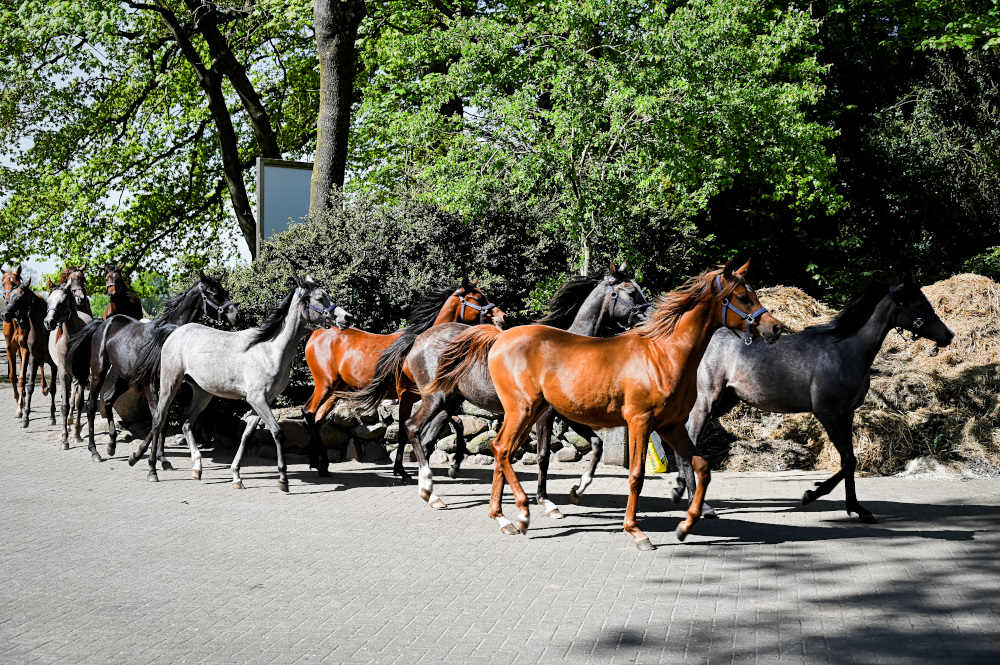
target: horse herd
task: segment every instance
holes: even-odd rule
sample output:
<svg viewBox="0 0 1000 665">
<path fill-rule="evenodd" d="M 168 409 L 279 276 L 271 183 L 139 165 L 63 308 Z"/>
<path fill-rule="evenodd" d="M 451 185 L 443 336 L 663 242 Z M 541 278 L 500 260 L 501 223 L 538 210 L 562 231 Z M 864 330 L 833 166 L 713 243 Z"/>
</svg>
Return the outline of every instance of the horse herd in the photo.
<svg viewBox="0 0 1000 665">
<path fill-rule="evenodd" d="M 253 408 L 231 467 L 234 488 L 244 489 L 239 466 L 249 437 L 262 421 L 276 443 L 279 488 L 289 491 L 281 429 L 270 407 L 288 384 L 299 341 L 309 335 L 305 354 L 316 388 L 302 409 L 310 432 L 309 461 L 321 476 L 329 475 L 327 453 L 318 431 L 334 407 L 366 411 L 387 400 L 399 400 L 400 438 L 393 471 L 405 479 L 402 450 L 409 441 L 417 457 L 420 496 L 436 509 L 446 505 L 435 493 L 428 459 L 437 434 L 450 419 L 455 430 L 458 450 L 449 473 L 456 476 L 466 450 L 459 410 L 465 400 L 504 418 L 491 447 L 496 461 L 488 514 L 507 535 L 526 533 L 530 519 L 528 499 L 512 467 L 514 454 L 536 426 L 538 451 L 537 502 L 551 519 L 563 516 L 546 491 L 550 437 L 556 414 L 593 445 L 589 467 L 569 494 L 575 504 L 592 480 L 604 446 L 595 428 L 628 427 L 629 497 L 623 526 L 640 550 L 654 549 L 636 523 L 637 502 L 643 483 L 647 442 L 654 431 L 674 450 L 680 471 L 673 501 L 689 493 L 689 508 L 675 535 L 682 541 L 701 516 L 716 516 L 704 500 L 710 479 L 709 465 L 695 445 L 709 420 L 743 401 L 767 412 L 814 412 L 841 456 L 841 470 L 802 496 L 803 505 L 827 494 L 844 479 L 847 510 L 869 524 L 877 520 L 856 500 L 852 416 L 867 394 L 871 366 L 886 335 L 895 327 L 947 346 L 953 335 L 912 280 L 867 288 L 830 322 L 787 335 L 745 279 L 749 266 L 730 262 L 690 279 L 678 289 L 649 303 L 625 265 L 611 265 L 607 275 L 569 278 L 551 299 L 550 313 L 532 324 L 505 328 L 505 313 L 471 281 L 429 293 L 415 306 L 402 330 L 382 336 L 352 328 L 353 318 L 309 276 L 301 278 L 259 327 L 233 331 L 196 324 L 202 316 L 236 327 L 243 319 L 221 283 L 202 272 L 192 287 L 165 303 L 162 316 L 152 321 L 143 320 L 141 304 L 115 265 L 104 266 L 110 302 L 102 320 L 91 320 L 82 268 L 66 268 L 57 284 L 49 281 L 47 300 L 34 293 L 19 269 L 3 271 L 4 329 L 18 415 L 27 428 L 37 369 L 51 366 L 51 424 L 55 424 L 56 376 L 62 382 L 63 448 L 68 450 L 72 405 L 76 408 L 75 441 L 79 442 L 86 391 L 91 459 L 102 461 L 94 440 L 95 411 L 102 397 L 108 417 L 116 401 L 132 387 L 144 394 L 154 418 L 151 431 L 128 461 L 132 466 L 148 452 L 148 480 L 157 481 L 157 463 L 169 470 L 164 445 L 168 409 L 183 382 L 194 391 L 181 427 L 191 453 L 193 478 L 202 478 L 202 460 L 191 426 L 214 396 L 244 400 Z M 503 515 L 501 503 L 505 484 L 510 486 L 517 510 L 512 522 Z M 110 416 L 107 455 L 115 455 L 117 432 Z"/>
</svg>

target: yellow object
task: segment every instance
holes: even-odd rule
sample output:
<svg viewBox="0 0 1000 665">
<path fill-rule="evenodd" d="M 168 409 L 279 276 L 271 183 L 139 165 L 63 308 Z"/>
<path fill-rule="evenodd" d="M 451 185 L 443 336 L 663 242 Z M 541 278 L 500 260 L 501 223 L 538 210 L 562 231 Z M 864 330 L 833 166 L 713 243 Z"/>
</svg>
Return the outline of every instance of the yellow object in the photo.
<svg viewBox="0 0 1000 665">
<path fill-rule="evenodd" d="M 649 442 L 646 463 L 646 473 L 665 473 L 667 469 L 666 453 L 663 446 L 662 441 L 656 433 L 653 433 Z"/>
</svg>

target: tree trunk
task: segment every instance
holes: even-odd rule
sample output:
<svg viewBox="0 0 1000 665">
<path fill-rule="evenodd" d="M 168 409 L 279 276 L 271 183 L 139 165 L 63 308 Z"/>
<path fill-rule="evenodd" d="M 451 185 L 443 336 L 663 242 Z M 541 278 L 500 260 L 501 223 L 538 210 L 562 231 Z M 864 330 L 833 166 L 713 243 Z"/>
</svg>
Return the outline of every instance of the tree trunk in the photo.
<svg viewBox="0 0 1000 665">
<path fill-rule="evenodd" d="M 320 70 L 320 104 L 317 129 L 317 143 L 310 197 L 310 214 L 331 208 L 330 194 L 333 187 L 342 188 L 344 184 L 356 65 L 355 43 L 359 24 L 366 14 L 365 0 L 314 0 L 314 25 Z"/>
</svg>

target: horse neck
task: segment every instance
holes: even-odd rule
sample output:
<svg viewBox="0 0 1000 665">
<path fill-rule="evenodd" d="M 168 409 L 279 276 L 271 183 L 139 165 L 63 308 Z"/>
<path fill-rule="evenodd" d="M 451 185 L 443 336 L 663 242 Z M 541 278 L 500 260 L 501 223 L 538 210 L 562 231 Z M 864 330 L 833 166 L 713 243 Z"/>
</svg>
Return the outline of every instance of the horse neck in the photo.
<svg viewBox="0 0 1000 665">
<path fill-rule="evenodd" d="M 450 322 L 464 322 L 460 320 L 461 309 L 461 300 L 458 296 L 453 294 L 445 302 L 431 326 L 431 327 Z"/>
<path fill-rule="evenodd" d="M 682 314 L 671 334 L 651 342 L 663 353 L 670 356 L 674 365 L 680 367 L 680 372 L 671 379 L 675 387 L 688 381 L 693 386 L 697 376 L 697 369 L 715 331 L 723 325 L 720 305 L 713 300 L 699 302 Z"/>
<path fill-rule="evenodd" d="M 890 297 L 886 296 L 877 304 L 867 322 L 854 334 L 842 340 L 837 344 L 843 348 L 851 348 L 860 354 L 866 362 L 866 366 L 870 367 L 879 351 L 888 333 L 893 328 L 893 318 L 892 313 L 893 303 Z"/>
<path fill-rule="evenodd" d="M 181 325 L 196 321 L 205 309 L 201 305 L 201 294 L 197 287 L 187 291 L 182 302 L 168 316 L 164 317 L 166 323 L 177 325 Z"/>
<path fill-rule="evenodd" d="M 589 336 L 596 336 L 601 329 L 606 313 L 605 301 L 607 300 L 607 292 L 603 282 L 592 291 L 582 305 L 573 320 L 572 324 L 567 328 L 567 332 Z"/>
<path fill-rule="evenodd" d="M 272 354 L 281 357 L 282 365 L 290 365 L 296 351 L 299 340 L 308 332 L 305 327 L 305 322 L 298 309 L 302 301 L 301 297 L 295 296 L 292 301 L 287 312 L 280 331 L 273 339 L 262 343 L 257 346 L 267 347 Z"/>
</svg>

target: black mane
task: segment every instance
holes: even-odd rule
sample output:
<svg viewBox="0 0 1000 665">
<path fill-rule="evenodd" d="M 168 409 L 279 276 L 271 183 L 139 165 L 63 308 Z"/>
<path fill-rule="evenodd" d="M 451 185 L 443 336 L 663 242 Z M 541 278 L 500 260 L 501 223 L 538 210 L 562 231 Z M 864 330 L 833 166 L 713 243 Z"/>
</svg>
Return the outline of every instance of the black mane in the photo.
<svg viewBox="0 0 1000 665">
<path fill-rule="evenodd" d="M 161 325 L 168 319 L 179 312 L 182 303 L 193 289 L 197 287 L 200 282 L 196 283 L 179 294 L 172 297 L 162 303 L 163 309 L 159 317 L 154 321 L 154 325 Z"/>
<path fill-rule="evenodd" d="M 258 328 L 253 331 L 250 341 L 246 348 L 248 349 L 255 345 L 274 339 L 280 332 L 283 327 L 284 320 L 289 311 L 293 297 L 296 291 L 296 287 L 292 287 L 276 309 L 272 312 Z"/>
<path fill-rule="evenodd" d="M 594 289 L 603 279 L 603 275 L 597 274 L 584 276 L 580 275 L 571 277 L 560 287 L 549 302 L 549 313 L 533 322 L 536 323 L 566 330 L 572 323 L 580 308 Z"/>
<path fill-rule="evenodd" d="M 404 330 L 415 335 L 422 333 L 431 327 L 448 298 L 455 293 L 458 287 L 452 286 L 436 289 L 424 295 L 413 308 L 407 318 L 407 324 Z"/>
<path fill-rule="evenodd" d="M 877 305 L 890 292 L 887 284 L 872 284 L 862 294 L 851 301 L 829 322 L 808 327 L 798 334 L 819 334 L 833 336 L 836 340 L 841 340 L 852 335 L 862 328 L 871 317 Z"/>
</svg>

